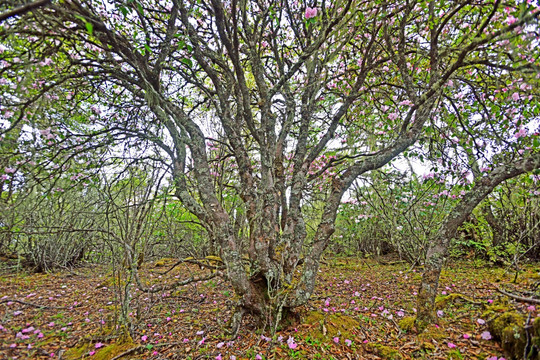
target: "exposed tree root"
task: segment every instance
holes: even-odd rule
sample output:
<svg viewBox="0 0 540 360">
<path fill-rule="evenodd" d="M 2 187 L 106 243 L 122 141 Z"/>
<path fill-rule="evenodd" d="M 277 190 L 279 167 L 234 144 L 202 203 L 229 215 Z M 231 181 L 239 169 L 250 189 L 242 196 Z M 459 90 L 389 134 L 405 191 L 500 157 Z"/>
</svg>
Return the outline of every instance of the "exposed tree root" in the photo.
<svg viewBox="0 0 540 360">
<path fill-rule="evenodd" d="M 540 304 L 540 299 L 537 299 L 524 297 L 507 292 L 497 287 L 496 290 L 502 294 L 517 300 L 530 303 L 539 304 Z"/>
<path fill-rule="evenodd" d="M 77 306 L 71 306 L 59 307 L 49 306 L 31 303 L 19 300 L 13 299 L 5 299 L 0 301 L 0 304 L 11 302 L 13 302 L 21 304 L 27 306 L 29 306 L 42 309 L 61 310 L 70 309 L 75 307 Z"/>
<path fill-rule="evenodd" d="M 231 340 L 233 340 L 237 338 L 240 328 L 243 317 L 245 313 L 245 309 L 242 306 L 238 305 L 230 320 L 230 326 L 231 324 L 230 332 L 230 336 Z"/>
</svg>

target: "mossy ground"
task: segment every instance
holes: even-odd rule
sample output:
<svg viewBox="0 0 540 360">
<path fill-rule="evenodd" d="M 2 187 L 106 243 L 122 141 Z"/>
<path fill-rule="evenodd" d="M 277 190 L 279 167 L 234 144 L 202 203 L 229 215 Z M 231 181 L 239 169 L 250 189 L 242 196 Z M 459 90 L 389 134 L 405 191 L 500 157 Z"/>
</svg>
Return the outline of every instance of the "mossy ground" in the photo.
<svg viewBox="0 0 540 360">
<path fill-rule="evenodd" d="M 238 359 L 255 359 L 257 355 L 269 359 L 461 359 L 484 360 L 493 356 L 504 356 L 504 340 L 512 335 L 500 315 L 515 313 L 524 321 L 531 315 L 530 322 L 538 335 L 540 325 L 537 312 L 528 310 L 526 304 L 510 301 L 495 291 L 495 286 L 505 286 L 508 290 L 517 292 L 531 288 L 538 267 L 528 267 L 519 274 L 517 284 L 512 284 L 515 274 L 504 270 L 470 263 L 457 263 L 447 267 L 441 277 L 437 323 L 418 334 L 414 326 L 416 295 L 420 279 L 420 271 L 409 271 L 409 265 L 402 263 L 383 265 L 368 259 L 327 259 L 321 270 L 315 293 L 309 305 L 296 310 L 299 320 L 281 328 L 271 341 L 268 329 L 259 332 L 249 316 L 245 319 L 238 338 L 231 344 L 225 329 L 231 315 L 234 293 L 226 282 L 218 279 L 164 293 L 144 294 L 133 289 L 130 313 L 131 338 L 116 329 L 119 298 L 114 286 L 97 287 L 98 284 L 116 285 L 109 277 L 111 269 L 95 267 L 77 270 L 80 275 L 64 273 L 46 274 L 25 274 L 0 276 L 1 296 L 52 306 L 67 307 L 63 310 L 32 308 L 15 303 L 0 305 L 0 340 L 4 344 L 0 350 L 0 359 L 50 359 L 62 354 L 62 358 L 107 359 L 135 347 L 143 350 L 124 358 L 151 359 L 155 358 L 174 359 L 215 359 L 220 353 L 224 360 L 233 355 Z M 164 259 L 163 266 L 156 266 L 156 260 L 141 267 L 141 275 L 147 285 L 167 283 L 203 272 L 196 266 L 183 266 L 163 275 L 175 259 Z M 40 338 L 32 332 L 29 339 L 17 338 L 17 333 L 30 327 L 37 329 L 44 335 Z M 490 330 L 494 339 L 484 340 L 481 334 Z M 540 347 L 540 336 L 533 336 L 531 341 Z M 293 349 L 286 343 L 290 337 L 297 346 Z M 104 345 L 98 349 L 94 348 L 98 342 Z"/>
</svg>

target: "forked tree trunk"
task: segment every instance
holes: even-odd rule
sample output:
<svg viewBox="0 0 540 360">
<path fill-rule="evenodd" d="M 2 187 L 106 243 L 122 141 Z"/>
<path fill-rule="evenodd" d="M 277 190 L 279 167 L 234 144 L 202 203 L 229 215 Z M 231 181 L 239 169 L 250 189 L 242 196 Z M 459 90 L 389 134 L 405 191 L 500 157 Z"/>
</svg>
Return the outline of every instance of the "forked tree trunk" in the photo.
<svg viewBox="0 0 540 360">
<path fill-rule="evenodd" d="M 416 325 L 419 330 L 423 330 L 427 325 L 433 322 L 435 318 L 434 314 L 435 298 L 437 294 L 439 279 L 442 268 L 451 240 L 456 236 L 457 230 L 480 202 L 497 186 L 504 181 L 540 167 L 540 154 L 535 154 L 526 159 L 521 160 L 509 165 L 504 165 L 497 168 L 486 176 L 478 180 L 474 186 L 454 208 L 447 217 L 443 223 L 438 235 L 433 241 L 426 255 L 425 268 L 417 299 L 418 305 L 418 309 L 416 321 Z"/>
</svg>

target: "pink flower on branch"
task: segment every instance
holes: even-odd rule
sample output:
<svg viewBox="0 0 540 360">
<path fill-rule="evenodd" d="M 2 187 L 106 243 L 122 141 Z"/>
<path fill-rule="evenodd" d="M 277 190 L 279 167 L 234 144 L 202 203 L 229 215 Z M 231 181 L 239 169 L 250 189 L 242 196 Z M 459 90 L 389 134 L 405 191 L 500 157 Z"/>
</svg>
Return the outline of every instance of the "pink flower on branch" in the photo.
<svg viewBox="0 0 540 360">
<path fill-rule="evenodd" d="M 518 132 L 515 133 L 514 136 L 516 139 L 520 139 L 518 138 L 523 137 L 527 136 L 527 130 L 525 128 L 521 127 Z"/>
<path fill-rule="evenodd" d="M 317 8 L 313 8 L 307 7 L 305 11 L 305 18 L 308 19 L 313 18 L 317 16 Z"/>
</svg>

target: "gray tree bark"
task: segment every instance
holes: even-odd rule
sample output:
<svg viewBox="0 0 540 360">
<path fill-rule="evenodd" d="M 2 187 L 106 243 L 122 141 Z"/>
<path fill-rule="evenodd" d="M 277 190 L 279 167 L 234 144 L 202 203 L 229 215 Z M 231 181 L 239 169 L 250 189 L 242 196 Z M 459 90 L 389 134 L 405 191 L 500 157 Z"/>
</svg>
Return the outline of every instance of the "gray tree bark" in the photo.
<svg viewBox="0 0 540 360">
<path fill-rule="evenodd" d="M 416 325 L 420 331 L 435 320 L 434 310 L 440 275 L 451 242 L 455 237 L 458 229 L 479 203 L 492 192 L 494 188 L 506 180 L 534 170 L 540 168 L 540 154 L 534 154 L 527 158 L 517 161 L 513 163 L 500 166 L 482 178 L 477 180 L 472 189 L 465 195 L 448 215 L 441 226 L 438 236 L 432 241 L 427 253 L 425 263 L 425 268 L 417 299 L 417 312 Z"/>
</svg>

